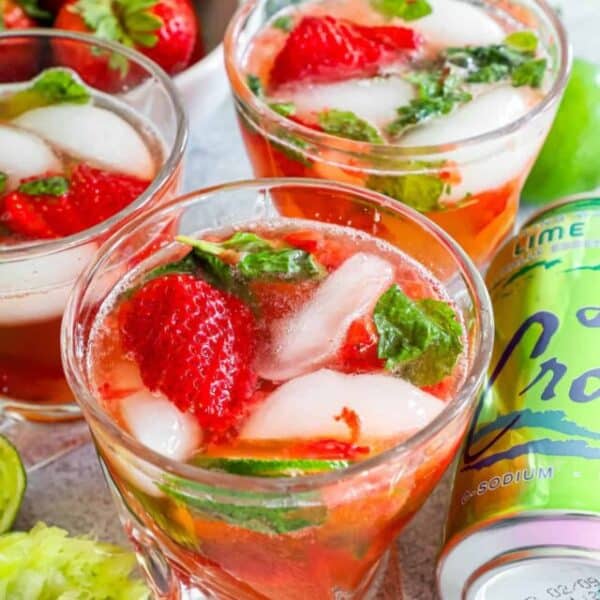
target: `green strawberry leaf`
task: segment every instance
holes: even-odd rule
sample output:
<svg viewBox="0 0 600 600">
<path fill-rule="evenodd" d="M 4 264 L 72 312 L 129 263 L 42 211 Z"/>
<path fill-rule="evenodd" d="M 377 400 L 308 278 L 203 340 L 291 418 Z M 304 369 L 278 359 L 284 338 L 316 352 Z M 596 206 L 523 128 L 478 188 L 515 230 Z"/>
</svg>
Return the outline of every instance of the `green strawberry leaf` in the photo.
<svg viewBox="0 0 600 600">
<path fill-rule="evenodd" d="M 5 173 L 0 171 L 0 194 L 4 193 L 6 189 L 8 180 L 8 175 Z"/>
<path fill-rule="evenodd" d="M 462 351 L 462 329 L 454 311 L 447 303 L 431 299 L 413 301 L 404 294 L 399 286 L 395 284 L 381 296 L 374 310 L 374 323 L 379 334 L 378 351 L 379 358 L 386 360 L 386 369 L 405 377 L 417 386 L 433 385 L 451 373 Z"/>
<path fill-rule="evenodd" d="M 59 176 L 50 176 L 52 177 L 40 178 L 23 183 L 18 187 L 18 191 L 24 194 L 32 196 L 61 196 L 68 192 L 69 188 L 69 183 L 66 178 Z"/>
<path fill-rule="evenodd" d="M 37 0 L 17 0 L 17 4 L 21 7 L 28 16 L 35 19 L 47 22 L 52 20 L 52 14 L 48 11 L 42 9 L 39 5 Z M 2 12 L 0 9 L 0 13 Z"/>
<path fill-rule="evenodd" d="M 415 173 L 397 176 L 391 175 L 370 175 L 366 184 L 368 188 L 384 194 L 421 212 L 430 212 L 444 209 L 440 202 L 444 193 L 448 191 L 448 186 L 437 175 L 422 173 Z"/>
<path fill-rule="evenodd" d="M 276 18 L 272 23 L 272 27 L 279 29 L 287 33 L 291 32 L 293 28 L 294 24 L 294 18 L 290 15 L 283 15 Z"/>
<path fill-rule="evenodd" d="M 420 19 L 432 13 L 433 9 L 427 0 L 371 0 L 371 6 L 386 17 L 391 18 L 398 17 L 406 21 L 411 21 Z"/>
<path fill-rule="evenodd" d="M 46 70 L 37 77 L 29 87 L 0 98 L 0 120 L 11 120 L 28 111 L 34 109 L 63 103 L 86 104 L 92 99 L 88 88 L 77 80 L 70 71 L 58 67 Z"/>
<path fill-rule="evenodd" d="M 354 112 L 332 109 L 321 112 L 318 117 L 320 125 L 326 133 L 353 140 L 369 142 L 373 144 L 382 144 L 383 140 L 376 127 L 359 117 Z"/>
</svg>

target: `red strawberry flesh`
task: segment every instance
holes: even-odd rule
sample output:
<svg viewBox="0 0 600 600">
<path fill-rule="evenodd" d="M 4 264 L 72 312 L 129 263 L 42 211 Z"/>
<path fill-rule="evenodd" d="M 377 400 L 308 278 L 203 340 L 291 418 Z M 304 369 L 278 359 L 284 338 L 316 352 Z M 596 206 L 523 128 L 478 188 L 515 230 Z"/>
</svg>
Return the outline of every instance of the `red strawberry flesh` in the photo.
<svg viewBox="0 0 600 600">
<path fill-rule="evenodd" d="M 120 314 L 120 328 L 124 349 L 137 361 L 143 382 L 150 390 L 161 392 L 183 412 L 193 413 L 210 438 L 217 439 L 233 431 L 246 413 L 248 402 L 256 388 L 257 378 L 250 366 L 254 351 L 255 325 L 253 314 L 240 300 L 191 275 L 167 275 L 148 282 L 129 300 L 122 306 Z"/>
<path fill-rule="evenodd" d="M 382 67 L 392 63 L 418 48 L 420 40 L 418 35 L 412 30 L 404 27 L 382 26 L 373 27 L 356 25 L 350 22 L 336 19 L 330 16 L 321 17 L 305 16 L 289 35 L 285 45 L 276 58 L 270 74 L 270 86 L 275 87 L 285 84 L 302 81 L 321 82 L 331 82 L 356 77 L 364 77 L 376 75 Z"/>
</svg>

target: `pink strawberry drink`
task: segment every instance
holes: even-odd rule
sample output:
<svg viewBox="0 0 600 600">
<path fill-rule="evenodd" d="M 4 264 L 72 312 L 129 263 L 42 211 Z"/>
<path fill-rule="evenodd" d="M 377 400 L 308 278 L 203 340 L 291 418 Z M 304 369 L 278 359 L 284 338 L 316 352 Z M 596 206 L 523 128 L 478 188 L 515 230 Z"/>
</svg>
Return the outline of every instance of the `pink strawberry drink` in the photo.
<svg viewBox="0 0 600 600">
<path fill-rule="evenodd" d="M 185 480 L 140 468 L 108 444 L 100 442 L 107 467 L 123 502 L 161 542 L 181 589 L 212 590 L 211 577 L 237 598 L 308 598 L 361 597 L 384 551 L 452 460 L 465 422 L 459 416 L 406 474 L 398 464 L 364 476 L 367 489 L 353 493 L 343 477 L 402 445 L 436 421 L 460 393 L 470 369 L 472 337 L 444 283 L 419 262 L 384 240 L 349 227 L 281 217 L 158 241 L 162 249 L 142 262 L 110 291 L 91 327 L 87 364 L 90 389 L 101 409 L 127 434 L 162 457 L 199 469 L 212 476 L 228 475 L 238 479 L 298 481 L 323 475 L 341 482 L 301 504 L 270 509 L 268 497 L 246 495 L 220 500 L 218 488 L 189 488 Z M 296 195 L 283 186 L 274 195 Z M 300 187 L 296 200 L 311 191 Z"/>
<path fill-rule="evenodd" d="M 119 96 L 102 92 L 85 84 L 75 71 L 56 65 L 41 71 L 32 78 L 21 82 L 0 83 L 0 403 L 25 410 L 30 416 L 57 411 L 59 405 L 70 406 L 72 396 L 64 379 L 60 360 L 59 333 L 62 313 L 74 280 L 92 257 L 103 235 L 127 212 L 133 212 L 150 197 L 157 201 L 179 183 L 171 158 L 179 153 L 169 130 L 177 114 L 160 126 L 155 127 L 136 97 L 139 91 L 124 88 Z M 145 74 L 149 106 L 157 94 L 165 96 L 168 92 L 157 89 L 162 84 Z M 53 35 L 27 34 L 30 46 L 36 48 Z M 80 51 L 91 52 L 79 36 L 69 36 L 69 44 L 79 46 Z M 13 39 L 0 37 L 0 56 L 4 43 L 14 43 Z M 145 77 L 141 67 L 132 60 L 131 64 Z M 168 157 L 170 162 L 167 174 L 163 165 Z"/>
<path fill-rule="evenodd" d="M 329 0 L 282 3 L 255 0 L 243 5 L 232 23 L 226 41 L 228 71 L 236 98 L 242 132 L 254 169 L 258 176 L 298 176 L 319 177 L 357 184 L 376 190 L 427 214 L 453 236 L 479 265 L 485 264 L 514 224 L 520 191 L 550 125 L 569 65 L 568 49 L 559 21 L 552 22 L 560 31 L 550 31 L 553 15 L 534 0 L 472 3 L 460 0 Z"/>
</svg>

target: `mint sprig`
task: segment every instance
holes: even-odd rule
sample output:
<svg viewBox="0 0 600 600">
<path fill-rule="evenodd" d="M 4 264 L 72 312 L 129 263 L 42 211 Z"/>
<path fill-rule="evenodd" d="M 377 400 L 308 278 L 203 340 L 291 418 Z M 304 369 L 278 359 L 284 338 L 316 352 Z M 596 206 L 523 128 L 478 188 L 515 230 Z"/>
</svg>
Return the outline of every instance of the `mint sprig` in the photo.
<svg viewBox="0 0 600 600">
<path fill-rule="evenodd" d="M 415 72 L 407 75 L 407 79 L 417 87 L 417 97 L 408 104 L 397 109 L 397 118 L 387 126 L 386 130 L 390 136 L 395 137 L 405 132 L 407 128 L 415 126 L 432 119 L 451 113 L 457 105 L 472 101 L 472 95 L 464 89 L 462 80 L 451 72 L 450 68 L 431 71 Z"/>
<path fill-rule="evenodd" d="M 274 28 L 279 29 L 287 33 L 291 32 L 293 28 L 294 22 L 292 15 L 282 15 L 273 20 L 272 25 Z"/>
<path fill-rule="evenodd" d="M 431 212 L 443 209 L 440 200 L 449 187 L 438 175 L 426 173 L 411 173 L 404 175 L 370 175 L 366 184 L 369 189 L 380 192 L 421 212 Z"/>
<path fill-rule="evenodd" d="M 7 187 L 8 181 L 8 175 L 5 173 L 0 171 L 0 194 L 4 193 Z"/>
<path fill-rule="evenodd" d="M 432 299 L 413 301 L 404 294 L 398 285 L 393 285 L 380 298 L 374 310 L 374 322 L 379 335 L 378 356 L 386 361 L 385 366 L 387 370 L 400 374 L 418 386 L 433 385 L 452 373 L 463 348 L 462 339 L 462 328 L 453 309 L 445 302 Z"/>
<path fill-rule="evenodd" d="M 331 109 L 321 112 L 318 116 L 320 125 L 326 133 L 340 137 L 358 141 L 363 141 L 375 144 L 382 144 L 383 140 L 376 127 L 375 127 L 365 120 L 359 117 L 354 112 Z"/>
<path fill-rule="evenodd" d="M 420 19 L 432 13 L 433 9 L 427 0 L 371 0 L 371 6 L 376 10 L 388 18 L 398 17 L 406 21 L 412 21 Z"/>
</svg>

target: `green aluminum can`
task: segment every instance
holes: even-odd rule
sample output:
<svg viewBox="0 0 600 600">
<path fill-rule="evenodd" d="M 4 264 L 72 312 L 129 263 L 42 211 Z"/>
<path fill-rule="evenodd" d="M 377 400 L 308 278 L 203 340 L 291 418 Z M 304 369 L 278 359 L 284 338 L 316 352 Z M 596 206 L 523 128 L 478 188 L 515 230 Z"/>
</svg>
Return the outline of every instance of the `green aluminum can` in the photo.
<svg viewBox="0 0 600 600">
<path fill-rule="evenodd" d="M 438 567 L 438 588 L 442 600 L 600 600 L 600 195 L 575 197 L 555 204 L 534 215 L 494 259 L 486 279 L 494 307 L 496 340 L 487 384 L 481 398 L 457 465 L 444 544 Z"/>
</svg>

